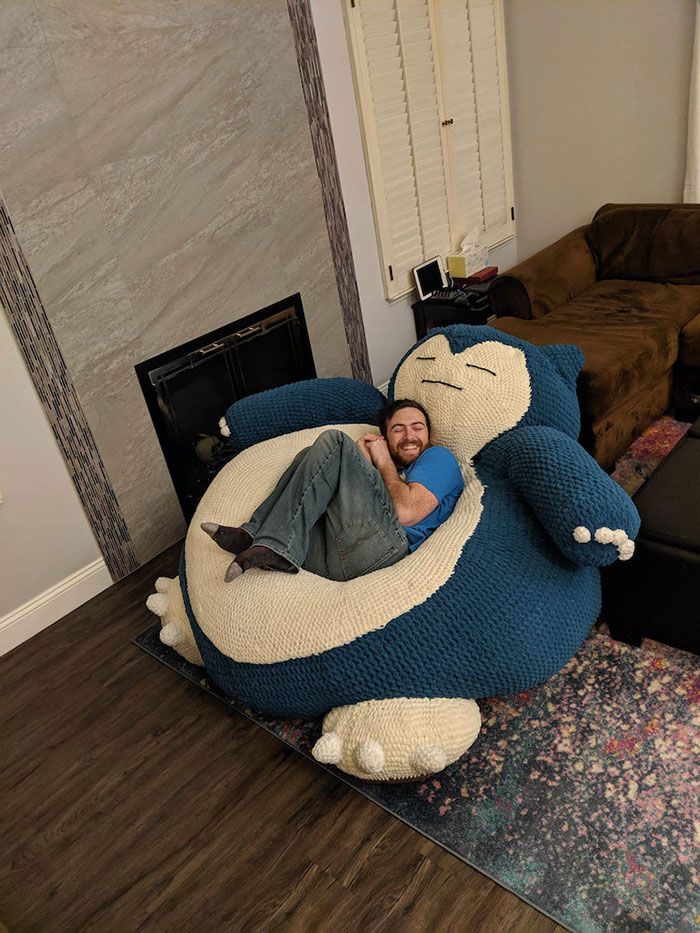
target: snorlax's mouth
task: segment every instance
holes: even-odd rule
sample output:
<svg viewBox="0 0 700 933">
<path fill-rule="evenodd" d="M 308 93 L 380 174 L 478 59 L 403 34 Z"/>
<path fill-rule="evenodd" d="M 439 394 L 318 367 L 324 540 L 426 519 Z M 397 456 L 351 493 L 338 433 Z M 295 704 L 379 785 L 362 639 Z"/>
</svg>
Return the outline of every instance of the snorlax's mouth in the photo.
<svg viewBox="0 0 700 933">
<path fill-rule="evenodd" d="M 424 383 L 439 384 L 443 385 L 462 391 L 464 387 L 457 386 L 453 384 L 439 380 L 423 379 L 422 382 Z"/>
</svg>

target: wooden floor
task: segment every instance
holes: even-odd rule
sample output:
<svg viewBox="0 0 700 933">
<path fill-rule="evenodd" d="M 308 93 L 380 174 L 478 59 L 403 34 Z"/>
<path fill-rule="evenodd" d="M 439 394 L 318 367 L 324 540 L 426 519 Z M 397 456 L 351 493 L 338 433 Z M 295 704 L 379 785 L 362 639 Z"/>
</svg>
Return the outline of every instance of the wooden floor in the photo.
<svg viewBox="0 0 700 933">
<path fill-rule="evenodd" d="M 176 929 L 189 930 L 382 930 L 551 931 L 563 929 L 221 704 L 132 646 L 128 640 L 154 619 L 143 606 L 154 578 L 161 573 L 175 574 L 178 553 L 174 548 L 0 660 L 2 763 L 0 781 L 1 864 L 0 921 L 11 931 Z"/>
</svg>

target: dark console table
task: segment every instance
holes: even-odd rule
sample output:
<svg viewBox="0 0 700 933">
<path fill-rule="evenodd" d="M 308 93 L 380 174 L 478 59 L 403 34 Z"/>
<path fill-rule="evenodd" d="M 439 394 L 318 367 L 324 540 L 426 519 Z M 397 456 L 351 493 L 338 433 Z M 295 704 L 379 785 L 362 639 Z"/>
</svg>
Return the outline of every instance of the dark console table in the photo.
<svg viewBox="0 0 700 933">
<path fill-rule="evenodd" d="M 607 623 L 614 638 L 639 646 L 644 636 L 700 654 L 700 418 L 633 497 L 642 521 L 635 552 L 631 560 L 603 568 L 603 620 Z"/>
</svg>

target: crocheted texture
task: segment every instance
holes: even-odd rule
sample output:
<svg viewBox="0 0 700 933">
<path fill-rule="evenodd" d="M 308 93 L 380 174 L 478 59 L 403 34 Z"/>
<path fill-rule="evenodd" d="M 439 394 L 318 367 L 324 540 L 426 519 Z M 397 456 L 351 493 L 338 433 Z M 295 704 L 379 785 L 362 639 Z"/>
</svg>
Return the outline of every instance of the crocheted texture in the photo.
<svg viewBox="0 0 700 933">
<path fill-rule="evenodd" d="M 388 396 L 390 400 L 407 395 L 405 378 L 397 388 L 397 379 L 400 373 L 405 377 L 406 371 L 403 365 L 411 359 L 429 356 L 437 349 L 438 363 L 454 365 L 455 359 L 449 360 L 446 350 L 453 356 L 473 350 L 472 363 L 478 364 L 480 360 L 488 367 L 488 347 L 493 355 L 494 344 L 518 350 L 526 361 L 530 382 L 530 397 L 526 412 L 519 425 L 536 425 L 554 427 L 576 440 L 580 430 L 580 413 L 576 392 L 576 380 L 585 360 L 579 347 L 571 345 L 554 345 L 538 347 L 487 326 L 454 325 L 449 327 L 434 329 L 405 354 L 389 383 Z M 481 394 L 491 418 L 495 410 L 493 403 L 494 397 L 490 389 Z M 507 366 L 500 366 L 495 376 L 502 383 L 512 377 L 512 370 Z M 475 383 L 478 373 L 474 369 L 469 375 L 469 389 L 472 396 L 480 387 Z M 406 396 L 422 402 L 426 392 L 418 384 L 412 390 L 418 394 Z M 471 410 L 480 420 L 485 417 L 483 410 L 472 404 Z M 436 378 L 423 372 L 420 378 Z M 467 426 L 467 434 L 472 430 Z"/>
<path fill-rule="evenodd" d="M 466 466 L 467 487 L 457 502 L 453 515 L 420 548 L 391 567 L 345 582 L 333 581 L 305 571 L 292 575 L 253 570 L 231 584 L 224 583 L 224 573 L 231 556 L 220 549 L 199 526 L 201 521 L 216 520 L 228 525 L 240 524 L 271 489 L 297 451 L 313 442 L 323 428 L 316 428 L 272 439 L 245 451 L 236 458 L 237 470 L 225 469 L 217 477 L 200 504 L 187 537 L 186 553 L 193 611 L 213 644 L 228 657 L 258 665 L 315 655 L 350 644 L 426 600 L 449 579 L 466 538 L 474 532 L 481 513 L 482 487 L 471 468 Z M 367 425 L 346 425 L 341 427 L 353 438 L 358 438 L 369 429 Z"/>
<path fill-rule="evenodd" d="M 187 539 L 185 578 L 191 586 L 185 600 L 197 645 L 211 678 L 228 693 L 255 707 L 282 715 L 320 716 L 332 708 L 372 699 L 399 697 L 479 697 L 516 692 L 548 678 L 571 657 L 599 613 L 599 574 L 596 568 L 576 566 L 564 558 L 512 485 L 496 474 L 484 470 L 470 477 L 453 515 L 423 546 L 394 566 L 344 584 L 307 574 L 287 575 L 250 572 L 230 586 L 222 582 L 228 557 L 202 532 L 197 533 L 198 513 Z M 221 503 L 246 486 L 237 482 L 219 493 Z"/>
<path fill-rule="evenodd" d="M 229 430 L 228 443 L 238 452 L 267 439 L 306 428 L 355 422 L 364 422 L 376 427 L 378 423 L 378 412 L 386 402 L 384 395 L 375 387 L 351 378 L 338 377 L 300 381 L 246 397 L 236 402 L 227 410 L 224 419 Z"/>
<path fill-rule="evenodd" d="M 324 718 L 322 735 L 312 750 L 314 757 L 323 763 L 339 765 L 346 773 L 380 780 L 386 777 L 408 779 L 442 770 L 447 764 L 457 760 L 471 745 L 479 733 L 481 719 L 477 704 L 473 700 L 404 698 L 381 701 L 372 700 L 353 706 L 334 709 Z"/>
<path fill-rule="evenodd" d="M 481 458 L 511 481 L 531 507 L 546 530 L 563 554 L 576 563 L 598 566 L 612 564 L 619 554 L 610 544 L 620 545 L 637 534 L 640 523 L 638 513 L 629 497 L 597 464 L 583 448 L 559 431 L 544 427 L 522 427 L 503 435 L 487 446 Z M 589 531 L 587 540 L 581 529 Z M 592 531 L 596 540 L 590 544 Z"/>
<path fill-rule="evenodd" d="M 623 527 L 619 491 L 594 462 L 559 430 L 545 428 L 511 431 L 519 422 L 546 419 L 548 404 L 552 422 L 573 434 L 577 428 L 574 369 L 582 362 L 579 351 L 564 349 L 546 352 L 487 328 L 455 327 L 430 336 L 409 353 L 392 383 L 407 387 L 435 416 L 439 438 L 460 455 L 466 488 L 452 517 L 423 546 L 393 567 L 341 584 L 303 572 L 297 575 L 250 573 L 230 587 L 222 579 L 227 556 L 198 528 L 202 520 L 238 525 L 266 495 L 297 450 L 311 442 L 319 429 L 291 434 L 247 451 L 221 472 L 199 506 L 187 543 L 192 623 L 201 655 L 215 680 L 234 695 L 262 709 L 285 715 L 318 715 L 336 706 L 389 697 L 476 697 L 517 691 L 545 679 L 569 659 L 599 612 L 598 571 L 578 565 L 615 559 L 616 545 L 577 544 L 573 530 L 582 525 Z M 546 501 L 546 490 L 563 490 L 559 503 L 580 487 L 587 509 L 570 506 L 571 522 L 558 528 Z M 488 423 L 497 423 L 505 437 L 523 436 L 472 467 L 466 457 L 489 436 Z M 539 475 L 543 474 L 540 495 L 545 524 L 536 521 L 521 490 Z M 516 477 L 505 453 L 518 447 L 536 454 Z M 280 410 L 272 392 L 257 397 L 258 408 L 267 400 L 279 421 Z M 359 437 L 367 425 L 343 427 Z M 546 394 L 536 387 L 538 378 L 546 384 Z M 543 436 L 539 449 L 535 430 Z"/>
<path fill-rule="evenodd" d="M 199 527 L 201 520 L 240 525 L 271 489 L 297 451 L 312 442 L 323 427 L 295 431 L 301 408 L 289 400 L 292 389 L 327 399 L 328 382 L 263 393 L 252 401 L 244 434 L 239 430 L 239 402 L 227 417 L 239 444 L 273 430 L 285 435 L 257 443 L 224 467 L 202 500 L 189 530 L 180 578 L 189 627 L 211 679 L 227 693 L 256 708 L 282 716 L 317 716 L 342 707 L 405 699 L 455 700 L 514 693 L 546 680 L 572 657 L 597 617 L 600 606 L 599 565 L 628 554 L 639 523 L 634 506 L 574 440 L 580 424 L 574 383 L 583 358 L 577 347 L 537 348 L 489 328 L 459 326 L 432 333 L 406 355 L 391 381 L 391 394 L 420 400 L 431 416 L 434 442 L 447 445 L 458 457 L 466 485 L 452 516 L 418 550 L 391 567 L 342 584 L 303 572 L 291 575 L 251 571 L 231 585 L 222 583 L 227 557 Z M 440 762 L 449 742 L 436 741 L 427 724 L 418 745 L 399 734 L 381 740 L 385 776 L 405 774 L 413 762 Z M 343 728 L 352 738 L 355 763 L 364 725 L 360 720 Z M 358 420 L 340 426 L 356 439 L 369 428 Z M 374 767 L 381 757 L 375 748 L 359 756 Z M 402 761 L 389 767 L 395 747 Z"/>
</svg>

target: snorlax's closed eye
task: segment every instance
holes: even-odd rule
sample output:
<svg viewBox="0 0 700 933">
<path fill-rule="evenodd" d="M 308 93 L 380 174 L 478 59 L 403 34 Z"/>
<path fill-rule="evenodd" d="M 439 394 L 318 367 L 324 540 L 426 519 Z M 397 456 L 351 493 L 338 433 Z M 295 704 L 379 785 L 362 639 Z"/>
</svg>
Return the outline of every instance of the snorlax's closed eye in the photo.
<svg viewBox="0 0 700 933">
<path fill-rule="evenodd" d="M 466 363 L 466 367 L 477 369 L 488 373 L 495 377 L 496 373 L 492 370 L 485 367 L 479 366 L 474 364 Z"/>
</svg>

